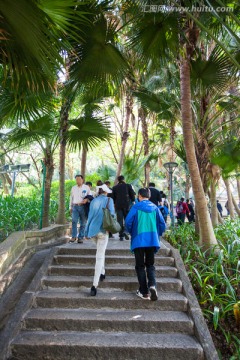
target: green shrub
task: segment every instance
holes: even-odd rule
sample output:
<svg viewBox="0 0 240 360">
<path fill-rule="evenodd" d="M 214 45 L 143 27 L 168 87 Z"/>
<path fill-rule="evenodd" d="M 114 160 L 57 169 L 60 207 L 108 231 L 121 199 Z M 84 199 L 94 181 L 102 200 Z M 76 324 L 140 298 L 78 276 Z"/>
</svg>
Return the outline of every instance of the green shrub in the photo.
<svg viewBox="0 0 240 360">
<path fill-rule="evenodd" d="M 198 236 L 196 236 L 194 226 L 187 223 L 181 227 L 177 227 L 167 234 L 167 240 L 175 247 L 179 250 L 184 262 L 199 302 L 202 308 L 203 313 L 214 331 L 224 337 L 226 346 L 233 359 L 239 359 L 239 340 L 240 342 L 239 332 L 235 330 L 239 324 L 236 323 L 237 319 L 233 312 L 234 306 L 239 301 L 240 289 L 240 221 L 238 219 L 234 221 L 226 221 L 223 225 L 219 225 L 215 230 L 219 245 L 218 249 L 214 248 L 205 252 L 202 247 L 198 245 Z"/>
</svg>

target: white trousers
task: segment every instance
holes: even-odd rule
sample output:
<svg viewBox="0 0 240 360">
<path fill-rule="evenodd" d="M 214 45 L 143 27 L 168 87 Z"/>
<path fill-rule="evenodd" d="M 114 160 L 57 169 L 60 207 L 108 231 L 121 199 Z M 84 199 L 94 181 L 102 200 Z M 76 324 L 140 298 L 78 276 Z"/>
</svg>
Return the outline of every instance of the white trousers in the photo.
<svg viewBox="0 0 240 360">
<path fill-rule="evenodd" d="M 109 233 L 108 232 L 105 234 L 100 232 L 94 237 L 92 237 L 92 240 L 96 243 L 97 249 L 96 254 L 95 273 L 94 275 L 93 286 L 97 287 L 99 283 L 99 279 L 101 274 L 105 275 L 105 253 L 107 246 L 109 237 Z"/>
</svg>

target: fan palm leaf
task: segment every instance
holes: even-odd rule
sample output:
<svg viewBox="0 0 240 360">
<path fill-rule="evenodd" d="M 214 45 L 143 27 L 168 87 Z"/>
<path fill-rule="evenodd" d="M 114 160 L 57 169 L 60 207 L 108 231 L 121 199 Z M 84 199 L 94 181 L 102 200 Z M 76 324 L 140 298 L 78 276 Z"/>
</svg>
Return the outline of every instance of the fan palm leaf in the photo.
<svg viewBox="0 0 240 360">
<path fill-rule="evenodd" d="M 80 118 L 69 121 L 71 127 L 66 134 L 66 138 L 68 145 L 71 150 L 81 149 L 82 147 L 86 149 L 91 148 L 91 149 L 95 147 L 102 141 L 108 140 L 111 136 L 111 132 L 109 123 L 108 123 L 103 119 L 92 116 L 79 117 Z"/>
<path fill-rule="evenodd" d="M 83 43 L 75 48 L 75 50 L 71 58 L 70 79 L 70 89 L 79 87 L 83 84 L 91 84 L 92 93 L 100 94 L 102 89 L 103 95 L 109 95 L 113 83 L 120 87 L 129 69 L 127 61 L 126 61 L 116 45 L 117 31 L 117 23 L 112 20 L 106 19 L 102 13 L 96 18 L 91 27 L 89 27 Z"/>
</svg>

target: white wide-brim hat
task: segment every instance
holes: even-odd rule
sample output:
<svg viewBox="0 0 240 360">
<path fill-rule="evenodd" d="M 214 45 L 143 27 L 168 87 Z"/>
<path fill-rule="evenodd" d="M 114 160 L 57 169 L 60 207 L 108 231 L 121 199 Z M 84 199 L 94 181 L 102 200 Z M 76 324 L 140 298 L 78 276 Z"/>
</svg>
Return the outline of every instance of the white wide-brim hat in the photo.
<svg viewBox="0 0 240 360">
<path fill-rule="evenodd" d="M 101 189 L 105 192 L 108 193 L 112 193 L 112 190 L 108 188 L 109 187 L 105 184 L 101 185 L 96 187 L 97 194 L 99 191 L 99 189 Z"/>
</svg>

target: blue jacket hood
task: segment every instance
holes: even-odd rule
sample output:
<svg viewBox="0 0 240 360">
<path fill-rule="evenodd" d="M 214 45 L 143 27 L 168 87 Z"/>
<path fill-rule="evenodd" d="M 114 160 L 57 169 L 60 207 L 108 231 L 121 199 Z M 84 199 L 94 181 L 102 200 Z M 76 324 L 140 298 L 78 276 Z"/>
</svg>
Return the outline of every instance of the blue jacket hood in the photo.
<svg viewBox="0 0 240 360">
<path fill-rule="evenodd" d="M 150 201 L 148 200 L 145 200 L 137 202 L 134 206 L 137 210 L 140 210 L 145 212 L 150 213 L 154 211 L 156 211 L 157 207 L 157 206 Z"/>
</svg>

